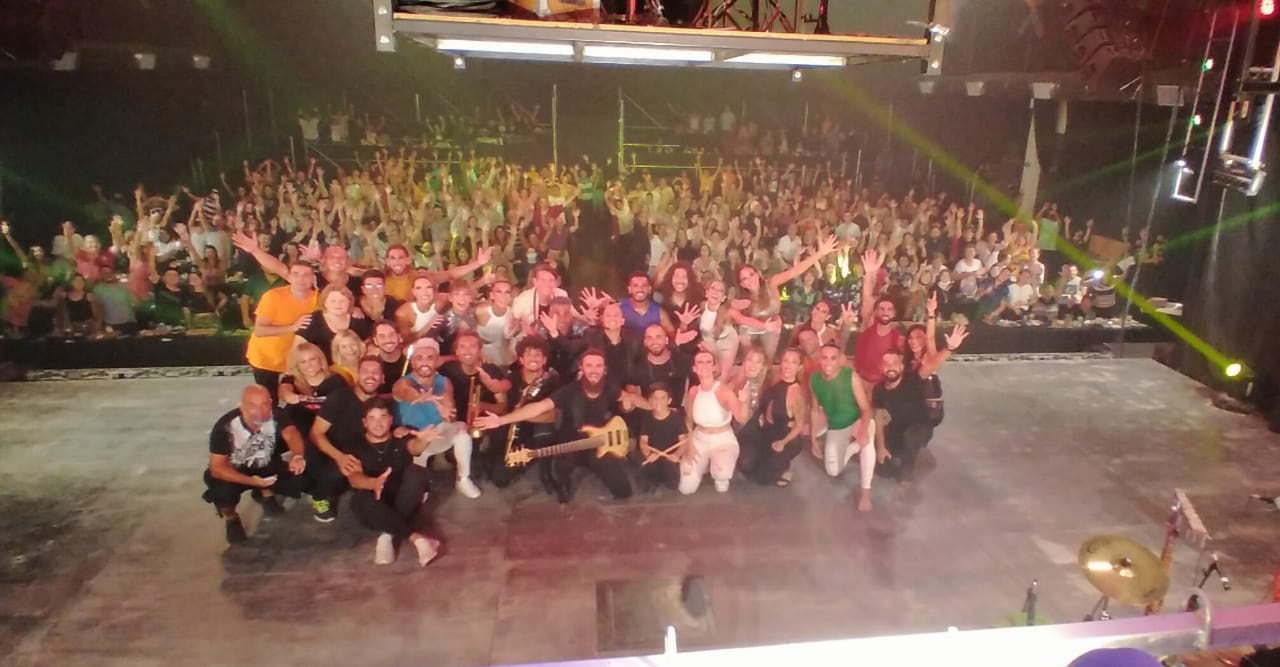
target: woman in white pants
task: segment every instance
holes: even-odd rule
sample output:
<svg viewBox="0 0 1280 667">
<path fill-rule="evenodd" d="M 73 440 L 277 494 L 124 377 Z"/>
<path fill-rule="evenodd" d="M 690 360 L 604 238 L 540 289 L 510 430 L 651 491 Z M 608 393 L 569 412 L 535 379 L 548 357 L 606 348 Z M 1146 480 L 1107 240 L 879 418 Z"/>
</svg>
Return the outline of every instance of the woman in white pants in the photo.
<svg viewBox="0 0 1280 667">
<path fill-rule="evenodd" d="M 732 390 L 717 380 L 717 360 L 711 352 L 701 350 L 693 358 L 693 371 L 699 383 L 690 389 L 685 406 L 691 436 L 682 454 L 678 490 L 685 495 L 696 493 L 705 475 L 710 472 L 717 491 L 726 493 L 735 470 L 739 452 L 739 446 L 732 424 L 734 418 L 744 423 L 748 417 L 744 403 Z"/>
<path fill-rule="evenodd" d="M 837 346 L 828 344 L 822 347 L 819 356 L 819 372 L 809 375 L 810 390 L 826 421 L 825 432 L 819 423 L 813 423 L 814 442 L 821 442 L 825 471 L 833 478 L 841 474 L 855 454 L 859 455 L 860 478 L 861 486 L 858 509 L 863 512 L 871 511 L 871 487 L 878 456 L 874 444 L 875 426 L 871 416 L 871 407 L 867 392 L 858 377 L 843 361 L 843 355 Z"/>
</svg>

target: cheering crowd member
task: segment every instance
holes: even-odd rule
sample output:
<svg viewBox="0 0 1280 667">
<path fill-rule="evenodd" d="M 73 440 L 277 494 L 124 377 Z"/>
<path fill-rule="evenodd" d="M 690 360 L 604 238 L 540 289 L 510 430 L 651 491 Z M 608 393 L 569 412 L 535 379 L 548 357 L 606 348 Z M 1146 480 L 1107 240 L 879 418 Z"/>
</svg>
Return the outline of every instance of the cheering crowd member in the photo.
<svg viewBox="0 0 1280 667">
<path fill-rule="evenodd" d="M 825 432 L 815 423 L 810 430 L 816 439 L 821 439 L 824 467 L 829 476 L 838 477 L 853 457 L 859 455 L 860 481 L 859 512 L 869 512 L 872 504 L 871 487 L 876 465 L 877 453 L 873 446 L 875 433 L 867 391 L 849 367 L 843 363 L 841 351 L 832 344 L 821 347 L 819 373 L 810 375 L 810 390 L 825 419 Z"/>
<path fill-rule="evenodd" d="M 457 413 L 453 387 L 448 378 L 436 371 L 439 358 L 439 345 L 434 339 L 424 338 L 417 342 L 410 357 L 410 372 L 394 384 L 392 395 L 396 401 L 398 423 L 416 432 L 409 446 L 419 464 L 424 465 L 430 456 L 453 451 L 457 476 L 455 489 L 466 498 L 477 498 L 482 494 L 470 475 L 472 461 L 473 443 L 465 425 L 455 421 Z"/>
<path fill-rule="evenodd" d="M 279 377 L 287 368 L 289 353 L 299 332 L 307 328 L 314 316 L 318 301 L 314 286 L 315 276 L 311 265 L 295 261 L 284 273 L 289 281 L 287 285 L 271 289 L 264 293 L 256 308 L 252 333 L 249 339 L 246 355 L 256 383 L 266 387 L 272 400 L 276 399 Z"/>
<path fill-rule="evenodd" d="M 558 436 L 562 442 L 583 438 L 583 427 L 603 427 L 616 415 L 615 406 L 623 411 L 630 411 L 636 406 L 647 407 L 647 402 L 622 392 L 619 388 L 606 382 L 607 369 L 604 353 L 593 349 L 585 352 L 580 359 L 581 379 L 560 389 L 550 397 L 528 404 L 505 415 L 487 414 L 478 418 L 476 426 L 485 430 L 492 430 L 502 426 L 522 422 L 558 410 L 560 421 Z M 631 497 L 632 489 L 623 458 L 609 456 L 598 456 L 593 450 L 557 456 L 552 463 L 552 472 L 560 502 L 567 503 L 573 496 L 572 473 L 579 467 L 585 467 L 601 480 L 615 499 L 625 499 Z"/>
<path fill-rule="evenodd" d="M 363 434 L 359 442 L 350 443 L 349 451 L 359 462 L 358 467 L 345 473 L 353 492 L 351 502 L 353 514 L 362 525 L 379 533 L 375 546 L 375 565 L 389 565 L 395 559 L 395 543 L 408 541 L 416 549 L 419 566 L 425 566 L 438 555 L 440 542 L 415 530 L 413 523 L 427 498 L 428 485 L 427 470 L 414 464 L 405 440 L 392 434 L 392 402 L 384 398 L 376 397 L 365 401 L 362 406 Z"/>
<path fill-rule="evenodd" d="M 231 544 L 243 542 L 247 536 L 236 509 L 244 491 L 251 491 L 252 498 L 262 506 L 266 515 L 282 514 L 283 510 L 275 494 L 298 498 L 305 482 L 300 476 L 306 468 L 302 438 L 297 429 L 286 421 L 283 414 L 274 408 L 274 402 L 266 387 L 251 385 L 242 390 L 239 406 L 220 417 L 210 431 L 208 467 L 204 475 L 206 488 L 204 499 L 212 504 L 225 522 L 226 540 Z M 287 451 L 291 456 L 286 460 L 283 454 Z"/>
<path fill-rule="evenodd" d="M 897 310 L 894 301 L 886 296 L 877 296 L 876 284 L 885 259 L 874 249 L 863 254 L 862 263 L 864 274 L 861 320 L 863 324 L 855 344 L 854 365 L 858 375 L 865 384 L 864 391 L 878 383 L 883 378 L 882 358 L 885 353 L 892 350 L 902 351 L 904 344 L 904 336 L 896 324 Z"/>
</svg>

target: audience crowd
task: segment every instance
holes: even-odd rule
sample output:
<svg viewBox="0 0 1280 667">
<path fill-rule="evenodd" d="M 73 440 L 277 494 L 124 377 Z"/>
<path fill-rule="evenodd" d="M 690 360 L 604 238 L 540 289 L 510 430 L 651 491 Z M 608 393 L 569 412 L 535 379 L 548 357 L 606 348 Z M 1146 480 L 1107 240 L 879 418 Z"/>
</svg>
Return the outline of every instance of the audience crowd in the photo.
<svg viewBox="0 0 1280 667">
<path fill-rule="evenodd" d="M 226 520 L 228 541 L 245 538 L 235 507 L 245 490 L 271 515 L 283 510 L 276 496 L 309 495 L 317 520 L 331 521 L 345 492 L 356 519 L 377 532 L 375 561 L 390 562 L 397 542 L 413 544 L 423 565 L 436 556 L 439 542 L 413 527 L 429 485 L 425 467 L 439 461 L 454 472 L 458 496 L 476 498 L 483 482 L 506 487 L 531 462 L 547 492 L 568 503 L 573 494 L 575 468 L 588 468 L 617 499 L 629 497 L 635 482 L 694 494 L 707 474 L 722 493 L 736 477 L 785 487 L 796 455 L 808 450 L 833 477 L 858 457 L 861 511 L 871 510 L 871 482 L 877 471 L 907 484 L 943 413 L 937 369 L 966 336 L 968 322 L 1066 325 L 1117 314 L 1116 278 L 1138 260 L 1082 268 L 1060 249 L 1088 247 L 1094 221 L 1077 224 L 1048 203 L 1036 215 L 989 221 L 985 210 L 942 193 L 890 192 L 876 179 L 862 187 L 821 159 L 803 164 L 770 157 L 759 129 L 740 131 L 722 115 L 716 128 L 732 149 L 678 173 L 622 172 L 584 156 L 573 164 L 523 165 L 461 152 L 375 149 L 370 162 L 332 172 L 316 161 L 244 163 L 234 186 L 224 174 L 219 189 L 152 197 L 139 185 L 129 208 L 98 193 L 107 228 L 93 235 L 68 219 L 47 250 L 18 245 L 7 220 L 1 229 L 22 267 L 4 278 L 4 321 L 13 335 L 112 336 L 181 329 L 250 331 L 246 354 L 256 381 L 212 428 L 205 497 Z M 827 128 L 811 144 L 822 158 L 822 137 L 838 130 Z M 626 275 L 616 298 L 603 289 Z M 1158 243 L 1140 261 L 1160 262 Z"/>
</svg>

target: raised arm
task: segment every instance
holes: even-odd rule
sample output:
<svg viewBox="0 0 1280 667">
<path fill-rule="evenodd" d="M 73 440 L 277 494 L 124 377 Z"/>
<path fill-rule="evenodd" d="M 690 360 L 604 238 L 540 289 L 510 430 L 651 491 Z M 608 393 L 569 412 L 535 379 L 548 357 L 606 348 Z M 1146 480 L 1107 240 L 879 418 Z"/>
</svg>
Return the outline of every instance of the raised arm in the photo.
<svg viewBox="0 0 1280 667">
<path fill-rule="evenodd" d="M 821 241 L 816 251 L 794 263 L 792 267 L 773 276 L 769 280 L 770 287 L 775 290 L 799 276 L 812 267 L 824 257 L 835 251 L 838 246 L 838 241 L 834 235 L 830 235 Z"/>
<path fill-rule="evenodd" d="M 936 352 L 924 360 L 919 370 L 919 377 L 927 378 L 935 373 L 941 366 L 962 343 L 969 333 L 964 325 L 958 325 L 946 337 L 947 349 Z"/>
<path fill-rule="evenodd" d="M 873 321 L 876 297 L 876 285 L 878 281 L 880 268 L 885 260 L 876 249 L 872 248 L 863 253 L 861 262 L 864 269 L 862 289 L 862 295 L 860 320 L 864 329 Z"/>
</svg>

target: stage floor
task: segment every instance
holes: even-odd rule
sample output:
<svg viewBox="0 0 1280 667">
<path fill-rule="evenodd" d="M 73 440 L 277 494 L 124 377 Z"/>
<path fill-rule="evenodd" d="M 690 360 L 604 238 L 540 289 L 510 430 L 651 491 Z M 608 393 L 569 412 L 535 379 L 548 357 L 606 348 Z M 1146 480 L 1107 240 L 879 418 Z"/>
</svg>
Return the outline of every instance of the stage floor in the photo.
<svg viewBox="0 0 1280 667">
<path fill-rule="evenodd" d="M 531 476 L 504 493 L 487 486 L 481 500 L 442 497 L 434 517 L 447 547 L 438 561 L 421 571 L 407 554 L 389 568 L 372 565 L 372 535 L 359 529 L 346 511 L 335 525 L 316 524 L 306 504 L 290 505 L 287 515 L 264 523 L 247 497 L 243 506 L 252 537 L 246 545 L 228 550 L 211 507 L 199 500 L 209 425 L 234 402 L 243 378 L 115 380 L 0 385 L 0 662 L 18 665 L 238 665 L 252 663 L 462 666 L 530 662 L 658 651 L 664 623 L 679 627 L 682 648 L 734 646 L 1003 625 L 1018 608 L 1030 579 L 1039 579 L 1041 616 L 1056 622 L 1077 621 L 1096 598 L 1074 565 L 1077 546 L 1091 534 L 1110 533 L 1132 536 L 1158 552 L 1174 486 L 1185 488 L 1211 531 L 1235 590 L 1211 589 L 1216 604 L 1237 605 L 1260 601 L 1280 553 L 1280 515 L 1246 496 L 1280 491 L 1280 440 L 1257 419 L 1216 410 L 1202 387 L 1151 360 L 958 363 L 944 369 L 948 415 L 931 448 L 925 476 L 913 488 L 877 482 L 874 513 L 855 512 L 856 475 L 829 480 L 807 456 L 797 460 L 795 484 L 785 490 L 736 482 L 728 495 L 706 487 L 690 499 L 668 492 L 620 503 L 598 500 L 604 490 L 593 480 L 581 483 L 576 502 L 563 508 L 542 495 Z M 1167 605 L 1176 609 L 1190 587 L 1196 553 L 1180 547 Z M 709 612 L 696 618 L 678 605 L 679 583 L 690 576 L 705 591 Z M 1116 606 L 1117 617 L 1141 612 Z"/>
</svg>

